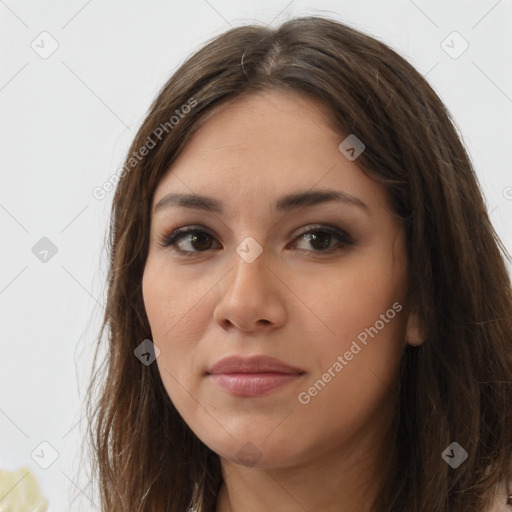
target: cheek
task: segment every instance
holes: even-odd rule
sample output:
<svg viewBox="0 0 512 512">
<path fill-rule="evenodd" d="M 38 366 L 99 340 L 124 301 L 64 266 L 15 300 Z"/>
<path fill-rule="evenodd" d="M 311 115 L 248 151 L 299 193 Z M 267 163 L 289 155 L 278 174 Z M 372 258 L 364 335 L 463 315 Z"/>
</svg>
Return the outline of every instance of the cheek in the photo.
<svg viewBox="0 0 512 512">
<path fill-rule="evenodd" d="M 374 280 L 363 283 L 359 280 L 351 286 L 346 285 L 343 294 L 335 293 L 324 301 L 324 317 L 331 330 L 308 347 L 311 372 L 296 398 L 303 418 L 310 418 L 327 439 L 337 440 L 339 436 L 348 438 L 359 429 L 371 424 L 379 417 L 379 411 L 389 413 L 388 407 L 392 398 L 393 384 L 396 378 L 404 348 L 404 315 L 403 298 L 394 286 L 388 287 L 387 283 L 380 281 Z M 340 283 L 332 282 L 333 289 L 340 289 Z M 298 428 L 296 436 L 303 435 Z"/>
<path fill-rule="evenodd" d="M 315 320 L 318 328 L 315 345 L 311 345 L 314 355 L 315 367 L 306 386 L 313 386 L 310 394 L 307 387 L 305 391 L 311 399 L 320 402 L 344 398 L 355 410 L 372 409 L 395 378 L 405 346 L 405 267 L 397 265 L 390 256 L 387 260 L 384 256 L 366 261 L 361 258 L 333 274 L 328 284 L 315 290 L 315 316 L 323 321 Z M 324 397 L 313 399 L 318 394 Z M 313 330 L 310 335 L 313 339 Z"/>
<path fill-rule="evenodd" d="M 196 324 L 189 319 L 196 314 L 196 308 L 200 308 L 201 302 L 211 286 L 207 280 L 197 280 L 191 273 L 176 271 L 176 265 L 171 265 L 164 258 L 156 257 L 148 259 L 143 276 L 142 285 L 143 297 L 146 311 L 153 335 L 164 345 L 171 339 L 179 340 L 183 337 L 176 336 L 178 332 L 189 331 Z"/>
<path fill-rule="evenodd" d="M 313 289 L 309 286 L 311 294 L 308 300 L 312 305 L 313 316 L 327 338 L 338 340 L 342 346 L 361 335 L 362 340 L 368 334 L 368 329 L 376 326 L 382 337 L 389 337 L 393 339 L 399 337 L 405 325 L 404 305 L 405 297 L 405 275 L 403 269 L 395 266 L 383 258 L 360 258 L 342 267 L 336 272 L 330 272 L 329 277 Z"/>
<path fill-rule="evenodd" d="M 175 370 L 173 363 L 182 350 L 178 340 L 183 339 L 179 332 L 185 324 L 188 300 L 186 292 L 189 288 L 169 275 L 169 271 L 157 261 L 148 259 L 142 281 L 142 287 L 144 303 L 151 330 L 152 340 L 161 351 L 157 361 L 164 383 L 167 379 L 164 368 L 174 375 Z"/>
<path fill-rule="evenodd" d="M 191 389 L 194 385 L 193 374 L 189 370 L 198 366 L 197 355 L 197 345 L 203 337 L 208 318 L 208 291 L 213 287 L 209 279 L 198 279 L 189 273 L 172 271 L 174 267 L 166 262 L 148 258 L 142 281 L 142 288 L 145 307 L 151 329 L 152 340 L 159 349 L 160 354 L 156 361 L 164 386 L 173 402 L 179 388 Z"/>
</svg>

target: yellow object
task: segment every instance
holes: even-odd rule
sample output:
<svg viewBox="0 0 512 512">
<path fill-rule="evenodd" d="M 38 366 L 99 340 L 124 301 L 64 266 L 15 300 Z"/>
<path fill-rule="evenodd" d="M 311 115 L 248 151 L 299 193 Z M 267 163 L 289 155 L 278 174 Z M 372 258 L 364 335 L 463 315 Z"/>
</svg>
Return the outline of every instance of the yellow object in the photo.
<svg viewBox="0 0 512 512">
<path fill-rule="evenodd" d="M 9 472 L 0 470 L 0 512 L 47 512 L 48 506 L 48 501 L 41 493 L 37 480 L 28 468 L 22 467 L 13 472 Z"/>
</svg>

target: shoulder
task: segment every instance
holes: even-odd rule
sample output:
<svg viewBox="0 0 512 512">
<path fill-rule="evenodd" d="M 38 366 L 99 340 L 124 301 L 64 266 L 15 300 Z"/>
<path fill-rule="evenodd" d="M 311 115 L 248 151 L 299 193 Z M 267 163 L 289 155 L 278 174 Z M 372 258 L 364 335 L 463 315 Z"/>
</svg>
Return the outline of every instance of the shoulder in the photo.
<svg viewBox="0 0 512 512">
<path fill-rule="evenodd" d="M 512 504 L 507 504 L 508 497 L 511 493 L 512 489 L 512 482 L 509 483 L 504 480 L 497 489 L 493 503 L 493 504 L 489 512 L 512 512 Z"/>
</svg>

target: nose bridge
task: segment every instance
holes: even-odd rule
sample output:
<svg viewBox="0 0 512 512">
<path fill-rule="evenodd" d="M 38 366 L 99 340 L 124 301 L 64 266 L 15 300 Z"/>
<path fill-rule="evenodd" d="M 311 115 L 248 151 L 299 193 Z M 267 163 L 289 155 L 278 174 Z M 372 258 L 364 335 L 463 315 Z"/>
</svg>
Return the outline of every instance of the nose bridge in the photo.
<svg viewBox="0 0 512 512">
<path fill-rule="evenodd" d="M 247 236 L 236 246 L 233 261 L 235 275 L 234 276 L 232 285 L 236 288 L 240 285 L 244 284 L 255 285 L 261 284 L 265 279 L 265 275 L 268 256 L 268 252 L 254 237 Z"/>
</svg>

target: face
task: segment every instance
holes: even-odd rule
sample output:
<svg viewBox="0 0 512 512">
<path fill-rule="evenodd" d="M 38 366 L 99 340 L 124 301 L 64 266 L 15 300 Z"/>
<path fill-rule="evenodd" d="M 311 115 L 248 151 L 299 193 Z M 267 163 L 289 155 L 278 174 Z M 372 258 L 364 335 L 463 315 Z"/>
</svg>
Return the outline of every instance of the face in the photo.
<svg viewBox="0 0 512 512">
<path fill-rule="evenodd" d="M 153 340 L 161 352 L 156 361 L 166 391 L 181 416 L 199 438 L 225 460 L 268 468 L 295 465 L 380 432 L 392 413 L 393 385 L 408 333 L 412 327 L 406 301 L 407 261 L 403 230 L 393 212 L 385 189 L 365 175 L 338 147 L 345 137 L 328 128 L 324 106 L 308 98 L 290 93 L 269 91 L 244 97 L 226 105 L 203 123 L 158 185 L 154 195 L 149 252 L 143 278 L 143 296 Z M 262 355 L 276 358 L 289 367 L 252 366 L 213 368 L 220 360 L 230 356 L 249 358 Z M 187 201 L 171 195 L 207 196 L 208 200 Z"/>
</svg>

